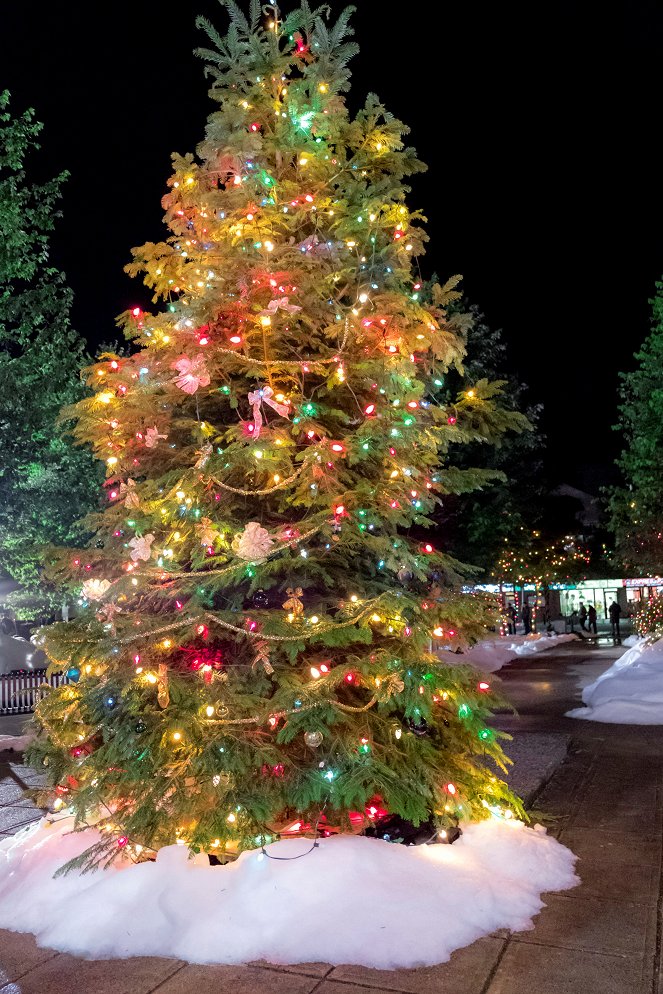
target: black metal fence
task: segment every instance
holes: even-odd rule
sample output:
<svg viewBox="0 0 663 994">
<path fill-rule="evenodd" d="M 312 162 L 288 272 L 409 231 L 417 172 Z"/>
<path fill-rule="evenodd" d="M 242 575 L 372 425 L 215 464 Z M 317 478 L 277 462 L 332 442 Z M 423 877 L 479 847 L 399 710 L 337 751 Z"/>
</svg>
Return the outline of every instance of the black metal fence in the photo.
<svg viewBox="0 0 663 994">
<path fill-rule="evenodd" d="M 55 687 L 67 682 L 67 676 L 63 673 L 55 674 L 48 678 L 42 673 L 26 672 L 0 676 L 0 715 L 23 714 L 33 712 L 44 685 Z"/>
</svg>

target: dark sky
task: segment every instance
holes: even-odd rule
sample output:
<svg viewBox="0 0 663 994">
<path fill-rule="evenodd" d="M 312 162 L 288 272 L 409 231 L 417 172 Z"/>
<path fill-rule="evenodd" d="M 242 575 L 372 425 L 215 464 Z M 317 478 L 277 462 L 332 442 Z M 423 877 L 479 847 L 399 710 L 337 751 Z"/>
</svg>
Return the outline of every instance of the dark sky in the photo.
<svg viewBox="0 0 663 994">
<path fill-rule="evenodd" d="M 610 478 L 621 437 L 609 427 L 616 421 L 617 370 L 632 367 L 632 355 L 649 330 L 649 299 L 663 270 L 662 169 L 656 148 L 660 135 L 663 15 L 660 3 L 635 0 L 610 17 L 604 4 L 580 18 L 576 1 L 545 5 L 457 3 L 416 0 L 394 6 L 359 0 L 354 28 L 362 50 L 353 67 L 354 105 L 370 88 L 413 129 L 410 138 L 430 170 L 417 183 L 410 201 L 428 214 L 431 243 L 422 264 L 425 275 L 463 273 L 466 293 L 505 334 L 512 367 L 531 388 L 531 400 L 544 402 L 548 468 L 554 478 L 594 491 Z M 173 15 L 151 0 L 115 0 L 82 13 L 82 5 L 22 2 L 4 6 L 0 42 L 0 88 L 10 88 L 14 112 L 31 104 L 45 125 L 42 143 L 49 170 L 70 170 L 54 252 L 75 291 L 75 325 L 93 344 L 115 338 L 114 316 L 132 303 L 148 303 L 142 286 L 122 273 L 132 246 L 163 237 L 160 201 L 170 169 L 169 152 L 194 150 L 211 106 L 200 62 L 191 51 L 204 41 L 193 25 L 199 12 L 223 27 L 226 16 L 216 0 L 180 0 Z"/>
</svg>

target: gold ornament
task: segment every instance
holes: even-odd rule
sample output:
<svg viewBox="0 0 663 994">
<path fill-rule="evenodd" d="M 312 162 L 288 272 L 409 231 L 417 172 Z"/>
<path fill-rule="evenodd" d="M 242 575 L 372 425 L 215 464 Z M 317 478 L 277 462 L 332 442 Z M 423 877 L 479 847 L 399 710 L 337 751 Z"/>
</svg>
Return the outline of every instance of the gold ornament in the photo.
<svg viewBox="0 0 663 994">
<path fill-rule="evenodd" d="M 274 669 L 270 661 L 269 654 L 269 642 L 262 640 L 256 644 L 256 654 L 252 666 L 253 671 L 261 664 L 268 675 L 274 672 Z"/>
<path fill-rule="evenodd" d="M 303 604 L 300 598 L 303 596 L 303 591 L 301 587 L 295 588 L 287 588 L 286 592 L 289 598 L 281 605 L 284 609 L 291 612 L 296 616 L 300 616 L 303 612 Z"/>
<path fill-rule="evenodd" d="M 164 709 L 167 707 L 170 701 L 168 682 L 168 667 L 164 664 L 159 664 L 158 669 L 157 692 L 157 700 L 160 707 Z"/>
</svg>

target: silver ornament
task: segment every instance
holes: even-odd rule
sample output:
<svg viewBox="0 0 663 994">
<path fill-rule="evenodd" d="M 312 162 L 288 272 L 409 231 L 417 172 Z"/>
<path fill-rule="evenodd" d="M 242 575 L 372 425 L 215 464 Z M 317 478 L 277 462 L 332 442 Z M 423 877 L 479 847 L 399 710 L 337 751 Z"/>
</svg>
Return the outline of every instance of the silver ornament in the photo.
<svg viewBox="0 0 663 994">
<path fill-rule="evenodd" d="M 323 734 L 318 731 L 308 731 L 304 733 L 304 739 L 307 746 L 311 748 L 316 748 L 323 742 Z"/>
</svg>

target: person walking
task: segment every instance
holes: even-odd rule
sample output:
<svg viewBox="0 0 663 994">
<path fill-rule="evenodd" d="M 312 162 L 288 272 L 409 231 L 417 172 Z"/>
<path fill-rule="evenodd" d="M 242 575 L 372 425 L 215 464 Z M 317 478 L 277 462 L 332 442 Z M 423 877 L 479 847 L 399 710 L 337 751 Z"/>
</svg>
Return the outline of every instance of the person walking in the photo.
<svg viewBox="0 0 663 994">
<path fill-rule="evenodd" d="M 595 606 L 592 604 L 590 604 L 587 614 L 589 631 L 594 633 L 596 636 L 597 632 L 597 614 Z"/>
<path fill-rule="evenodd" d="M 529 604 L 525 602 L 522 609 L 521 614 L 521 619 L 523 623 L 524 627 L 524 634 L 526 635 L 530 634 L 531 630 L 531 610 Z"/>
<path fill-rule="evenodd" d="M 586 625 L 588 613 L 585 603 L 581 601 L 578 616 L 580 624 L 582 630 L 585 631 L 587 630 Z"/>
<path fill-rule="evenodd" d="M 621 643 L 620 632 L 620 624 L 621 608 L 617 601 L 613 601 L 609 607 L 609 616 L 611 624 L 612 634 L 613 639 L 618 643 Z"/>
</svg>

